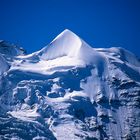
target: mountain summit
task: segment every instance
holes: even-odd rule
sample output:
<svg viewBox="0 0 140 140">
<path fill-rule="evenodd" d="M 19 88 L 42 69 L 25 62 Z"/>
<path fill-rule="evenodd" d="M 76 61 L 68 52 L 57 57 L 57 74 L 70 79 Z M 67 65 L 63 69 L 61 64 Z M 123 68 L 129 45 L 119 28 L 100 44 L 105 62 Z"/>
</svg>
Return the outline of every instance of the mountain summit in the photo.
<svg viewBox="0 0 140 140">
<path fill-rule="evenodd" d="M 48 140 L 119 140 L 140 140 L 140 125 L 139 121 L 140 109 L 139 110 L 140 102 L 140 62 L 134 54 L 122 48 L 93 48 L 91 47 L 79 37 L 69 30 L 67 28 L 49 44 L 43 48 L 41 50 L 28 55 L 24 54 L 22 49 L 18 49 L 17 47 L 0 41 L 0 139 L 4 140 L 19 139 L 30 139 L 37 140 L 41 139 Z"/>
<path fill-rule="evenodd" d="M 65 30 L 54 39 L 45 49 L 43 49 L 44 52 L 43 57 L 48 60 L 57 58 L 58 57 L 67 56 L 71 57 L 75 57 L 78 56 L 78 55 L 83 47 L 87 46 L 88 48 L 88 45 L 81 39 L 75 34 L 69 30 L 67 29 Z"/>
<path fill-rule="evenodd" d="M 66 56 L 72 58 L 77 58 L 82 60 L 91 61 L 86 59 L 92 59 L 95 50 L 91 47 L 79 37 L 71 31 L 67 29 L 66 29 L 54 39 L 51 43 L 41 50 L 41 58 L 45 60 L 49 60 L 56 59 L 56 58 Z"/>
</svg>

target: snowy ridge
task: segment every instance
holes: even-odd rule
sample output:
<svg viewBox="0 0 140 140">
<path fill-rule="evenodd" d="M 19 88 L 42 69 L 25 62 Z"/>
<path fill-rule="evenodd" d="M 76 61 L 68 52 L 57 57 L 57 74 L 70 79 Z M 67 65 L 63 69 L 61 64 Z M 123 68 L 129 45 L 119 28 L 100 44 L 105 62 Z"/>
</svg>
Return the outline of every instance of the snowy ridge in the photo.
<svg viewBox="0 0 140 140">
<path fill-rule="evenodd" d="M 50 60 L 65 56 L 67 56 L 71 58 L 79 59 L 83 60 L 87 62 L 91 62 L 91 59 L 96 58 L 95 55 L 98 57 L 99 54 L 91 47 L 79 37 L 71 31 L 67 29 L 66 29 L 53 40 L 48 46 L 44 48 L 40 51 L 41 59 L 48 60 Z"/>
<path fill-rule="evenodd" d="M 2 40 L 0 40 L 0 53 L 7 56 L 8 58 L 9 56 L 12 57 L 19 55 L 24 55 L 25 54 L 25 50 L 22 49 L 24 48 L 20 48 L 13 44 L 8 43 Z"/>
<path fill-rule="evenodd" d="M 78 55 L 78 51 L 79 52 L 83 42 L 82 41 L 80 38 L 70 31 L 66 29 L 67 30 L 65 30 L 54 39 L 47 47 L 42 50 L 44 52 L 42 52 L 43 54 L 41 58 L 43 58 L 47 60 L 54 59 L 58 57 L 67 56 L 74 57 Z M 58 51 L 55 51 L 56 50 Z"/>
<path fill-rule="evenodd" d="M 140 139 L 140 129 L 139 118 L 140 110 L 139 108 L 140 104 L 139 100 L 140 96 L 140 61 L 130 52 L 121 48 L 111 48 L 107 49 L 103 48 L 92 48 L 78 36 L 69 30 L 66 29 L 59 35 L 48 45 L 39 51 L 28 55 L 23 55 L 21 50 L 9 45 L 3 45 L 3 41 L 1 42 L 0 51 L 0 139 L 31 139 L 36 140 L 40 139 L 49 140 L 86 140 L 90 139 L 99 140 L 117 140 Z"/>
</svg>

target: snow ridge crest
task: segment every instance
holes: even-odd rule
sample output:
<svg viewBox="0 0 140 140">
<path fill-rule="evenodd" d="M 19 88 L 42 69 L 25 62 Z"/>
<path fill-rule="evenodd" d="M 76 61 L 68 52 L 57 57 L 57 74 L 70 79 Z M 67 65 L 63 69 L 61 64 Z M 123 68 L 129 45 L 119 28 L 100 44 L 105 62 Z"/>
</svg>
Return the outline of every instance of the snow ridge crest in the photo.
<svg viewBox="0 0 140 140">
<path fill-rule="evenodd" d="M 90 46 L 74 33 L 71 31 L 67 29 L 66 29 L 61 33 L 46 47 L 41 50 L 42 54 L 41 58 L 44 59 L 49 60 L 64 56 L 75 57 L 79 57 L 79 56 L 82 52 L 80 51 L 87 49 L 93 49 Z"/>
</svg>

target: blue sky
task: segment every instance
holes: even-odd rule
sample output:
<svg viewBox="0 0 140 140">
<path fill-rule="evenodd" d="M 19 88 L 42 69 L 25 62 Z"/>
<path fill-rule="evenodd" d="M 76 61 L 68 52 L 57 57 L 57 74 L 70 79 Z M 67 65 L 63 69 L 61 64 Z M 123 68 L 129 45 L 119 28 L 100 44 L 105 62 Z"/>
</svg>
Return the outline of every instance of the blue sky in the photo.
<svg viewBox="0 0 140 140">
<path fill-rule="evenodd" d="M 125 48 L 140 56 L 140 0 L 0 0 L 0 39 L 5 40 L 18 45 L 26 49 L 28 53 L 36 51 L 40 49 L 46 45 L 61 32 L 66 28 L 70 29 L 78 35 L 93 47 L 97 48 L 102 47 L 121 47 Z"/>
</svg>

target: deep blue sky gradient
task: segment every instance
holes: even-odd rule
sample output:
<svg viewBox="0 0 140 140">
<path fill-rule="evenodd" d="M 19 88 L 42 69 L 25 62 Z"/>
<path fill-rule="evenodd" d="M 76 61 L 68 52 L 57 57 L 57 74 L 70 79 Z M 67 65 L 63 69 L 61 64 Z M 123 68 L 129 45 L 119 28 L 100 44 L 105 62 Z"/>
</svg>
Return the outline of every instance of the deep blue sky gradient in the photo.
<svg viewBox="0 0 140 140">
<path fill-rule="evenodd" d="M 70 29 L 78 35 L 93 47 L 118 47 L 116 46 L 123 47 L 131 51 L 140 57 L 140 0 L 0 0 L 0 39 L 5 40 L 18 45 L 26 49 L 28 53 L 30 53 L 38 50 L 45 46 L 61 32 L 66 28 Z"/>
</svg>

